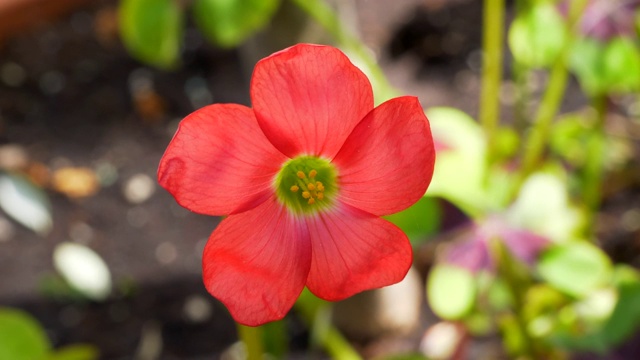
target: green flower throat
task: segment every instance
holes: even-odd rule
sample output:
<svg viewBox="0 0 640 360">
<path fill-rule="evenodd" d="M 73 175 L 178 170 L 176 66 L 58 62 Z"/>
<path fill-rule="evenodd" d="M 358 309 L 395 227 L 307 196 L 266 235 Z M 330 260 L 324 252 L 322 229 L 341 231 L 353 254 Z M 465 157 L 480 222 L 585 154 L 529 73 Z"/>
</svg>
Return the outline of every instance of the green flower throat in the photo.
<svg viewBox="0 0 640 360">
<path fill-rule="evenodd" d="M 337 172 L 334 166 L 327 160 L 312 156 L 300 156 L 285 162 L 275 179 L 276 194 L 278 198 L 287 208 L 295 213 L 314 213 L 331 205 L 337 190 Z"/>
</svg>

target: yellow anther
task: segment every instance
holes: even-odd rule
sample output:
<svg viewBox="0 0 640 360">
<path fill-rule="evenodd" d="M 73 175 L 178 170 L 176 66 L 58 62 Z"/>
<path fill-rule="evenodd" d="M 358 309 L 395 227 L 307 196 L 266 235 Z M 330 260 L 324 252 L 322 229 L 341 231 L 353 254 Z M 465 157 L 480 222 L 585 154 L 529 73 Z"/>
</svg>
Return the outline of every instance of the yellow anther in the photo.
<svg viewBox="0 0 640 360">
<path fill-rule="evenodd" d="M 305 178 L 305 175 L 303 171 L 297 171 L 296 175 L 300 178 L 303 179 Z"/>
<path fill-rule="evenodd" d="M 290 187 L 290 191 L 295 192 L 297 192 L 299 189 L 299 187 L 295 185 L 294 185 Z"/>
<path fill-rule="evenodd" d="M 324 194 L 320 192 L 320 193 L 317 194 L 317 198 L 318 200 L 322 200 L 324 196 Z"/>
<path fill-rule="evenodd" d="M 315 200 L 312 198 L 311 197 L 308 201 L 309 206 L 310 205 L 315 203 Z"/>
<path fill-rule="evenodd" d="M 322 183 L 321 182 L 317 182 L 316 185 L 316 189 L 319 191 L 324 191 L 325 189 Z"/>
<path fill-rule="evenodd" d="M 309 177 L 312 178 L 313 178 L 317 175 L 317 171 L 314 169 L 312 169 L 309 173 Z"/>
<path fill-rule="evenodd" d="M 315 185 L 313 183 L 309 183 L 307 186 L 308 190 L 312 191 L 316 189 Z"/>
<path fill-rule="evenodd" d="M 306 199 L 308 199 L 312 196 L 311 195 L 308 191 L 304 191 L 302 194 L 302 197 Z"/>
</svg>

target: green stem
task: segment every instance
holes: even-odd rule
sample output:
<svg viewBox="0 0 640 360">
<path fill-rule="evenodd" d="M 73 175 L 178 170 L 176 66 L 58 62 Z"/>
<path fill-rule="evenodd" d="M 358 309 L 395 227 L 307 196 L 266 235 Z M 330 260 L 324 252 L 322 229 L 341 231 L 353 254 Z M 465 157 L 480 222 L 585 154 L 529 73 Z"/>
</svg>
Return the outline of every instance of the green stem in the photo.
<svg viewBox="0 0 640 360">
<path fill-rule="evenodd" d="M 521 63 L 516 61 L 512 62 L 512 76 L 515 82 L 516 88 L 516 95 L 514 107 L 514 126 L 517 133 L 521 139 L 524 132 L 531 120 L 531 114 L 527 111 L 530 101 L 532 95 L 528 85 L 528 80 L 529 68 Z M 515 11 L 517 15 L 527 10 L 530 5 L 528 0 L 516 0 L 515 5 Z"/>
<path fill-rule="evenodd" d="M 587 0 L 577 0 L 571 2 L 571 6 L 569 18 L 567 22 L 567 41 L 557 60 L 552 68 L 546 90 L 535 116 L 533 126 L 527 139 L 525 145 L 525 150 L 523 162 L 520 173 L 520 185 L 541 161 L 545 146 L 548 139 L 552 124 L 565 94 L 569 74 L 567 68 L 568 57 L 573 43 L 574 35 L 574 29 L 587 3 Z"/>
<path fill-rule="evenodd" d="M 362 358 L 353 348 L 350 344 L 335 327 L 331 326 L 325 330 L 325 332 L 321 341 L 331 359 L 348 360 L 361 360 Z"/>
<path fill-rule="evenodd" d="M 533 171 L 540 162 L 550 131 L 552 124 L 565 92 L 568 78 L 568 72 L 564 61 L 562 60 L 555 63 L 552 69 L 546 91 L 544 95 L 535 117 L 533 126 L 527 139 L 522 169 L 522 177 L 525 178 Z"/>
<path fill-rule="evenodd" d="M 517 88 L 516 95 L 516 101 L 514 107 L 514 125 L 516 130 L 519 135 L 523 134 L 525 129 L 530 122 L 530 117 L 527 108 L 529 106 L 529 102 L 531 98 L 531 93 L 528 87 L 527 71 L 526 71 L 525 67 L 517 63 L 513 63 L 513 77 Z"/>
<path fill-rule="evenodd" d="M 363 71 L 367 73 L 372 82 L 376 97 L 376 103 L 380 103 L 397 95 L 395 88 L 391 86 L 382 70 L 378 65 L 376 59 L 372 56 L 370 51 L 359 39 L 348 32 L 344 27 L 333 9 L 322 0 L 292 0 L 293 3 L 306 13 L 324 28 L 349 55 L 358 59 Z"/>
<path fill-rule="evenodd" d="M 362 358 L 359 354 L 334 326 L 331 323 L 329 304 L 317 298 L 306 289 L 304 289 L 295 305 L 296 309 L 303 319 L 312 329 L 312 337 L 314 341 L 322 346 L 330 356 L 330 358 L 338 360 L 361 360 Z"/>
<path fill-rule="evenodd" d="M 542 358 L 535 348 L 535 342 L 529 333 L 524 312 L 525 302 L 525 295 L 530 285 L 530 281 L 525 272 L 521 271 L 520 265 L 514 258 L 502 241 L 503 240 L 495 238 L 489 242 L 489 247 L 493 258 L 497 266 L 498 273 L 503 280 L 513 300 L 513 319 L 521 339 L 520 346 L 518 349 L 512 349 L 521 359 L 538 359 Z"/>
<path fill-rule="evenodd" d="M 504 24 L 505 0 L 485 0 L 483 12 L 483 62 L 481 83 L 482 83 L 480 98 L 479 120 L 485 131 L 488 143 L 489 163 L 494 160 L 496 149 L 496 136 L 500 114 L 499 115 L 500 108 L 499 95 L 502 76 L 503 50 Z"/>
<path fill-rule="evenodd" d="M 263 349 L 262 334 L 262 329 L 259 327 L 250 327 L 238 324 L 237 325 L 237 329 L 239 338 L 244 344 L 246 348 L 247 354 L 247 360 L 262 360 L 264 351 Z"/>
<path fill-rule="evenodd" d="M 605 141 L 604 130 L 604 126 L 607 110 L 607 97 L 603 95 L 593 98 L 593 105 L 596 110 L 596 122 L 589 143 L 587 161 L 585 165 L 584 182 L 584 190 L 583 197 L 588 210 L 588 214 L 589 218 L 587 222 L 590 227 L 589 232 L 593 231 L 594 218 L 600 206 L 602 194 L 602 186 L 604 162 Z"/>
</svg>

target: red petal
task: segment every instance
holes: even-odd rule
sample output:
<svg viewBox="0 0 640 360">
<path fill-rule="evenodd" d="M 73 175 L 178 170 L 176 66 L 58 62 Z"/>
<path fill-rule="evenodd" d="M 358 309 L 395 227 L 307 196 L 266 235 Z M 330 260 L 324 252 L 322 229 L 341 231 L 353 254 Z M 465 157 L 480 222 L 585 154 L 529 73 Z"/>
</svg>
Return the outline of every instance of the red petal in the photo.
<svg viewBox="0 0 640 360">
<path fill-rule="evenodd" d="M 383 103 L 366 116 L 349 137 L 333 162 L 338 168 L 341 199 L 345 202 L 367 212 L 378 215 L 392 214 L 410 206 L 423 196 L 432 178 L 435 159 L 435 151 L 429 123 L 416 97 L 399 97 Z"/>
<path fill-rule="evenodd" d="M 337 153 L 345 140 L 357 124 L 373 107 L 373 97 L 371 85 L 365 75 L 349 61 L 343 53 L 333 47 L 305 44 L 300 44 L 274 54 L 258 62 L 254 71 L 251 84 L 251 96 L 254 109 L 261 127 L 266 135 L 277 148 L 289 157 L 294 157 L 301 154 L 310 155 L 322 155 L 330 159 Z"/>
<path fill-rule="evenodd" d="M 391 285 L 402 280 L 410 268 L 412 261 L 412 248 L 405 234 L 393 224 L 381 218 L 351 207 L 342 203 L 333 211 L 321 213 L 307 220 L 312 241 L 312 261 L 307 283 L 309 290 L 319 297 L 331 301 L 340 300 L 365 290 Z"/>
<path fill-rule="evenodd" d="M 272 185 L 273 179 L 286 157 L 271 145 L 260 129 L 251 109 L 240 105 L 228 104 L 215 104 L 196 111 L 181 121 L 178 131 L 169 145 L 160 163 L 158 174 L 159 183 L 172 194 L 181 205 L 193 211 L 211 215 L 224 215 L 244 211 L 252 208 L 264 201 L 273 193 Z"/>
<path fill-rule="evenodd" d="M 272 198 L 254 209 L 238 214 L 232 215 L 222 221 L 211 236 L 205 248 L 203 258 L 203 274 L 205 286 L 210 293 L 224 304 L 237 322 L 250 326 L 255 326 L 283 318 L 293 305 L 303 288 L 310 267 L 310 242 L 307 228 L 304 222 L 297 220 Z"/>
</svg>

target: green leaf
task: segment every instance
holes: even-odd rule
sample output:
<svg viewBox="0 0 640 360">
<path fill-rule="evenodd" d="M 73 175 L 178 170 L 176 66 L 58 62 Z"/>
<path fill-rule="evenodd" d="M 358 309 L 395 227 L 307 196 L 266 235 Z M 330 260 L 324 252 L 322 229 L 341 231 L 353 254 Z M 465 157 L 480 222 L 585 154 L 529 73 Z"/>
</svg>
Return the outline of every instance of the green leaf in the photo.
<svg viewBox="0 0 640 360">
<path fill-rule="evenodd" d="M 440 264 L 433 267 L 430 272 L 427 282 L 427 296 L 431 307 L 434 312 L 443 319 L 454 320 L 460 319 L 469 313 L 473 308 L 476 297 L 476 285 L 473 274 L 467 270 L 459 267 L 448 265 Z"/>
<path fill-rule="evenodd" d="M 633 155 L 632 146 L 626 137 L 621 137 L 614 134 L 603 133 L 597 129 L 595 114 L 580 112 L 565 114 L 554 123 L 550 137 L 550 144 L 552 149 L 558 156 L 566 161 L 574 167 L 580 169 L 586 164 L 589 155 L 588 148 L 592 145 L 594 141 L 600 141 L 603 135 L 607 151 L 603 154 L 603 163 L 606 164 L 607 169 L 615 169 L 627 164 L 629 160 Z"/>
<path fill-rule="evenodd" d="M 555 153 L 567 161 L 573 166 L 580 167 L 584 165 L 586 161 L 588 144 L 592 138 L 593 126 L 589 120 L 582 114 L 578 113 L 575 113 L 564 116 L 554 123 L 550 139 L 550 144 Z"/>
<path fill-rule="evenodd" d="M 590 39 L 581 39 L 576 42 L 572 51 L 571 65 L 586 92 L 593 96 L 608 93 L 623 93 L 637 91 L 640 87 L 640 50 L 634 40 L 626 37 L 616 37 L 605 43 Z"/>
<path fill-rule="evenodd" d="M 557 59 L 566 41 L 566 33 L 564 20 L 560 14 L 552 3 L 545 2 L 534 6 L 527 10 L 520 13 L 512 23 L 508 35 L 508 42 L 512 53 L 516 61 L 528 67 L 536 68 L 543 67 L 550 67 Z"/>
<path fill-rule="evenodd" d="M 428 110 L 426 114 L 430 121 L 433 134 L 436 141 L 444 145 L 446 149 L 438 152 L 432 181 L 427 192 L 427 196 L 440 196 L 451 202 L 471 216 L 477 215 L 491 205 L 493 200 L 488 195 L 482 184 L 486 173 L 486 143 L 483 132 L 478 123 L 462 111 L 453 108 L 435 107 Z"/>
<path fill-rule="evenodd" d="M 640 89 L 640 54 L 635 41 L 626 37 L 616 37 L 610 41 L 602 55 L 603 69 L 603 74 L 605 82 L 609 85 L 609 92 L 629 92 L 635 90 Z"/>
<path fill-rule="evenodd" d="M 576 40 L 571 50 L 571 54 L 569 63 L 571 68 L 575 73 L 584 91 L 588 94 L 592 96 L 605 93 L 608 87 L 603 75 L 602 59 L 601 55 L 604 51 L 604 45 L 594 39 L 586 38 Z"/>
<path fill-rule="evenodd" d="M 193 12 L 196 23 L 206 36 L 214 43 L 223 47 L 233 47 L 238 45 L 250 36 L 267 24 L 277 9 L 280 2 L 279 0 L 196 0 L 193 6 Z"/>
<path fill-rule="evenodd" d="M 614 309 L 610 316 L 601 326 L 587 333 L 572 333 L 565 331 L 555 335 L 553 341 L 557 344 L 565 348 L 576 350 L 597 352 L 604 354 L 608 350 L 621 344 L 636 332 L 640 325 L 640 307 L 637 306 L 640 302 L 640 282 L 634 281 L 632 282 L 626 282 L 618 286 L 618 299 Z"/>
<path fill-rule="evenodd" d="M 581 218 L 579 212 L 569 204 L 568 190 L 565 181 L 553 173 L 547 172 L 538 172 L 527 178 L 520 191 L 518 197 L 510 208 L 507 214 L 509 221 L 513 224 L 530 230 L 546 237 L 550 240 L 559 243 L 565 242 L 573 239 L 581 223 Z"/>
<path fill-rule="evenodd" d="M 274 358 L 279 359 L 285 358 L 288 351 L 289 344 L 288 343 L 287 328 L 284 321 L 275 321 L 262 325 L 262 336 L 264 347 L 266 352 L 274 357 Z"/>
<path fill-rule="evenodd" d="M 612 283 L 616 286 L 620 286 L 624 284 L 640 282 L 640 274 L 637 269 L 625 264 L 617 264 L 614 269 L 612 279 Z"/>
<path fill-rule="evenodd" d="M 395 214 L 384 217 L 393 223 L 404 231 L 413 244 L 417 244 L 428 236 L 436 233 L 439 228 L 441 220 L 440 206 L 436 199 L 428 197 L 423 197 L 416 203 L 407 209 Z"/>
<path fill-rule="evenodd" d="M 49 350 L 51 346 L 43 328 L 32 316 L 25 312 L 20 310 L 0 307 L 0 359 L 23 360 L 27 360 L 42 359 Z"/>
<path fill-rule="evenodd" d="M 639 328 L 640 322 L 640 307 L 637 305 L 640 304 L 640 282 L 622 284 L 619 289 L 618 301 L 611 316 L 602 329 L 601 333 L 604 338 L 606 344 L 610 347 L 617 345 L 621 343 L 635 332 Z"/>
<path fill-rule="evenodd" d="M 584 241 L 574 241 L 553 247 L 542 254 L 538 266 L 538 270 L 543 279 L 558 289 L 570 295 L 577 297 L 581 297 L 603 285 L 611 278 L 612 272 L 612 268 L 611 261 L 604 252 L 595 246 Z"/>
<path fill-rule="evenodd" d="M 125 46 L 132 56 L 143 62 L 164 69 L 169 69 L 176 66 L 179 58 L 183 27 L 183 11 L 176 0 L 122 0 L 119 9 L 119 18 L 120 32 Z"/>
<path fill-rule="evenodd" d="M 46 360 L 91 360 L 98 359 L 99 355 L 98 349 L 91 345 L 70 345 L 57 350 L 46 358 Z"/>
</svg>

